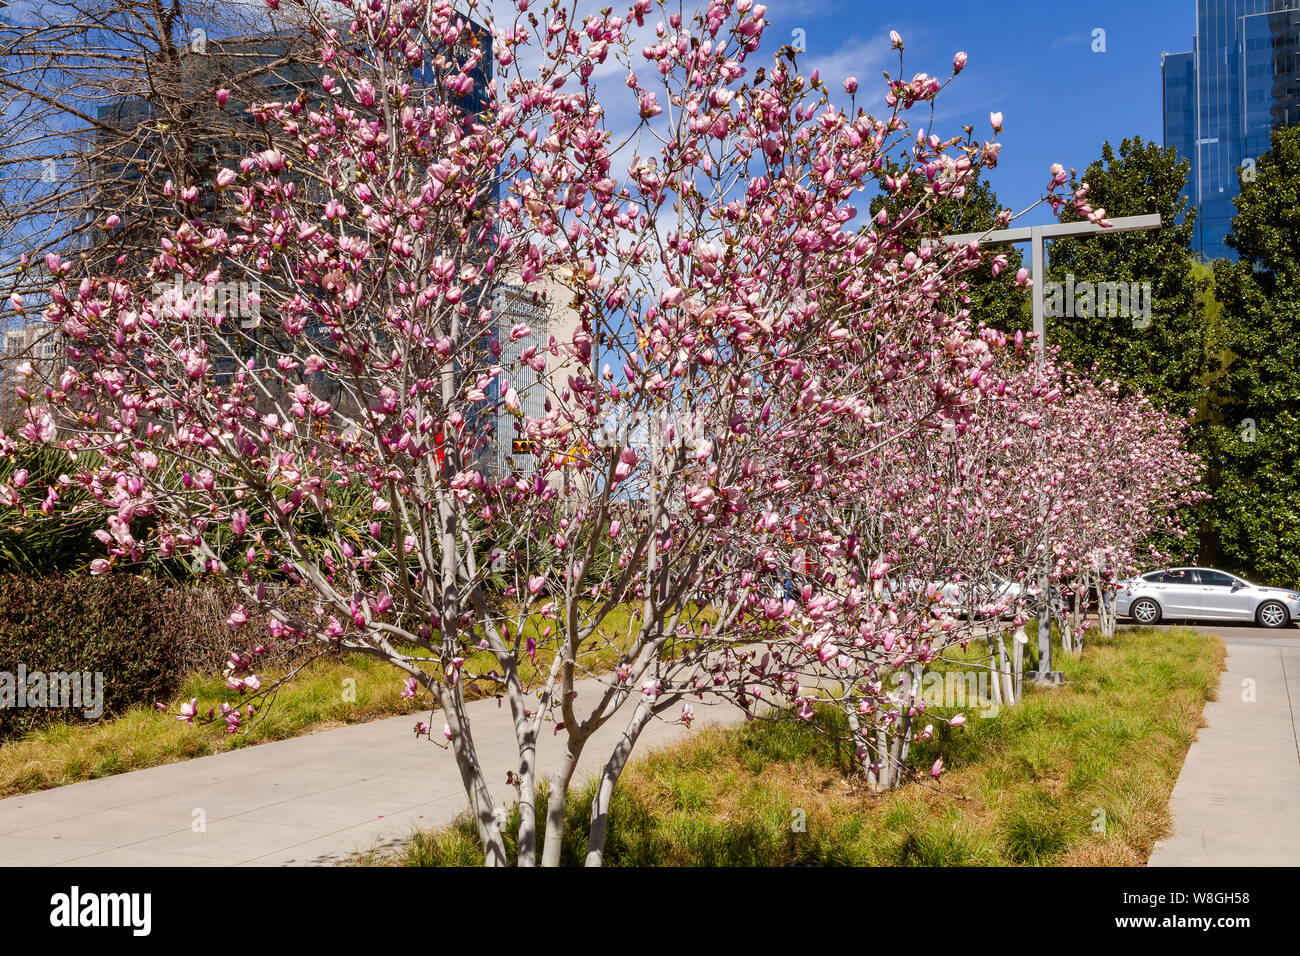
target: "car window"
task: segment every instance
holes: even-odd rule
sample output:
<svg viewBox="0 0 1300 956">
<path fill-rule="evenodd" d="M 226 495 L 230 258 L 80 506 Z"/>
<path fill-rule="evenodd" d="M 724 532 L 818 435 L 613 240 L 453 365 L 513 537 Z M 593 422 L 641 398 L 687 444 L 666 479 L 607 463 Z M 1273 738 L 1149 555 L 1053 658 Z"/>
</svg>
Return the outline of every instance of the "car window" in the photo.
<svg viewBox="0 0 1300 956">
<path fill-rule="evenodd" d="M 1199 574 L 1202 585 L 1211 586 L 1232 587 L 1235 583 L 1235 579 L 1231 576 L 1225 573 L 1209 570 L 1200 570 Z"/>
<path fill-rule="evenodd" d="M 1188 584 L 1193 583 L 1191 572 L 1189 569 L 1173 569 L 1164 572 L 1160 579 L 1160 583 L 1171 584 Z"/>
<path fill-rule="evenodd" d="M 1153 583 L 1157 583 L 1162 580 L 1164 572 L 1160 571 L 1161 572 L 1152 572 L 1142 576 L 1142 580 Z"/>
</svg>

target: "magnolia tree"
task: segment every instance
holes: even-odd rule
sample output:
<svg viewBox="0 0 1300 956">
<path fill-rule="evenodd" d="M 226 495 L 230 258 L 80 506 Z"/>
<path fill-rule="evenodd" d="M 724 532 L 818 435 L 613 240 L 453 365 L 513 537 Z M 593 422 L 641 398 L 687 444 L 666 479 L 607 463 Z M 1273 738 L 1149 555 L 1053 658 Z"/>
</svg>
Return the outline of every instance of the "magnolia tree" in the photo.
<svg viewBox="0 0 1300 956">
<path fill-rule="evenodd" d="M 1154 545 L 1159 536 L 1181 538 L 1187 533 L 1179 518 L 1185 507 L 1205 497 L 1198 487 L 1202 462 L 1186 448 L 1186 420 L 1153 407 L 1145 397 L 1129 392 L 1115 382 L 1079 376 L 1067 368 L 1063 374 L 1067 396 L 1047 417 L 1046 439 L 1054 468 L 1044 478 L 1059 490 L 1056 517 L 1048 537 L 1052 580 L 1073 591 L 1075 606 L 1074 622 L 1061 622 L 1064 649 L 1078 654 L 1082 649 L 1083 613 L 1095 594 L 1100 630 L 1105 637 L 1113 635 L 1116 622 L 1114 596 L 1117 582 L 1169 557 Z"/>
<path fill-rule="evenodd" d="M 1052 379 L 1031 358 L 1008 383 L 999 366 L 1007 364 L 1007 344 L 1000 332 L 985 330 L 964 343 L 970 359 L 942 414 L 920 417 L 929 427 L 908 425 L 928 402 L 928 382 L 898 389 L 889 407 L 864 428 L 838 428 L 828 457 L 835 474 L 817 495 L 812 530 L 825 565 L 836 570 L 819 575 L 815 587 L 806 585 L 790 622 L 791 637 L 776 649 L 777 667 L 799 676 L 787 690 L 797 714 L 811 720 L 818 702 L 842 709 L 870 786 L 886 789 L 902 783 L 917 717 L 926 709 L 921 693 L 926 668 L 952 647 L 987 639 L 991 660 L 1008 682 L 995 684 L 995 693 L 1013 699 L 1010 665 L 1001 633 L 986 626 L 1001 613 L 1024 613 L 1017 594 L 985 588 L 997 575 L 1017 580 L 1032 566 L 1030 524 L 1039 510 L 1017 482 Z"/>
<path fill-rule="evenodd" d="M 897 114 L 932 98 L 940 83 L 924 77 L 890 91 L 893 114 L 881 120 L 830 105 L 826 86 L 783 60 L 751 74 L 745 64 L 762 37 L 764 8 L 738 0 L 659 24 L 651 45 L 633 48 L 651 2 L 576 23 L 554 2 L 538 18 L 524 0 L 518 20 L 480 30 L 445 3 L 342 3 L 303 7 L 322 50 L 319 87 L 294 100 L 252 106 L 253 119 L 293 141 L 300 163 L 274 148 L 252 153 L 205 185 L 165 186 L 179 222 L 150 262 L 120 261 L 118 275 L 92 274 L 52 253 L 45 262 L 55 281 L 43 320 L 61 330 L 70 362 L 54 387 L 23 394 L 27 422 L 2 444 L 56 444 L 76 457 L 68 473 L 42 486 L 18 474 L 3 496 L 36 512 L 76 485 L 107 518 L 94 574 L 158 553 L 230 579 L 244 595 L 228 622 L 240 628 L 257 607 L 271 622 L 233 661 L 229 684 L 246 698 L 217 712 L 191 700 L 179 717 L 241 728 L 275 687 L 256 673 L 268 646 L 311 644 L 379 657 L 401 672 L 408 694 L 433 697 L 463 780 L 488 864 L 506 861 L 500 814 L 477 753 L 470 689 L 502 697 L 519 758 L 506 778 L 519 802 L 519 862 L 558 860 L 569 784 L 592 734 L 617 715 L 623 732 L 605 760 L 591 814 L 588 862 L 600 862 L 612 788 L 645 725 L 668 714 L 687 724 L 713 692 L 754 699 L 765 680 L 742 651 L 794 615 L 765 585 L 781 557 L 766 541 L 788 512 L 783 494 L 808 473 L 797 454 L 812 429 L 845 415 L 867 423 L 893 380 L 960 376 L 963 348 L 916 368 L 943 326 L 932 306 L 940 270 L 903 254 L 888 220 L 859 233 L 850 199 L 916 137 Z M 569 338 L 514 350 L 533 330 L 495 320 L 498 292 L 509 282 L 538 290 L 559 285 L 580 322 Z M 623 63 L 640 124 L 635 137 L 615 142 L 590 80 L 600 66 Z M 548 452 L 530 474 L 494 474 L 483 462 L 497 422 L 507 417 Z M 922 132 L 938 193 L 959 189 L 973 162 L 996 157 L 996 145 L 967 142 L 956 160 Z M 537 743 L 546 726 L 565 743 L 551 774 L 545 831 L 536 818 Z M 213 291 L 232 281 L 256 282 L 256 319 L 226 315 Z M 652 441 L 610 440 L 610 416 L 653 423 Z M 521 382 L 546 391 L 545 414 L 525 417 Z M 591 645 L 603 647 L 609 670 L 581 684 Z M 929 405 L 948 403 L 947 387 L 933 388 Z"/>
<path fill-rule="evenodd" d="M 974 253 L 940 261 L 924 246 L 903 264 L 928 276 L 908 301 L 889 305 L 891 314 L 926 313 L 919 326 L 935 333 L 918 337 L 887 388 L 868 389 L 869 414 L 817 421 L 818 449 L 789 449 L 807 464 L 788 463 L 789 474 L 804 473 L 788 493 L 783 530 L 798 587 L 787 598 L 781 640 L 765 644 L 761 670 L 800 719 L 812 720 L 820 703 L 842 710 L 870 786 L 884 789 L 901 784 L 914 736 L 930 737 L 933 726 L 921 727 L 926 669 L 952 648 L 987 642 L 992 707 L 1019 700 L 1026 636 L 1018 624 L 1091 561 L 1129 565 L 1155 532 L 1177 532 L 1176 508 L 1195 498 L 1196 459 L 1184 449 L 1180 424 L 1138 396 L 1125 396 L 1107 382 L 1097 386 L 1047 362 L 1017 334 L 1011 342 L 994 329 L 971 329 L 962 305 Z M 943 159 L 926 155 L 923 140 L 908 163 L 881 176 L 885 189 L 902 193 L 908 176 L 930 178 Z M 1088 207 L 1086 186 L 1066 198 L 1048 192 L 1049 203 L 1071 202 L 1088 218 L 1104 223 L 1104 211 Z M 829 358 L 819 363 L 814 399 L 822 400 L 825 375 L 851 363 Z M 927 207 L 922 201 L 903 213 L 924 236 Z M 843 396 L 849 377 L 840 372 L 829 392 Z M 1116 451 L 1116 432 L 1135 437 L 1135 445 Z M 1062 168 L 1054 167 L 1049 191 L 1063 182 Z M 1080 649 L 1062 620 L 1067 650 Z M 1001 619 L 1016 628 L 1009 648 Z M 800 420 L 783 408 L 783 420 Z"/>
<path fill-rule="evenodd" d="M 811 720 L 819 704 L 842 710 L 869 785 L 884 790 L 905 781 L 910 743 L 934 733 L 925 716 L 927 704 L 953 706 L 954 701 L 926 700 L 930 689 L 950 685 L 926 676 L 947 651 L 986 643 L 991 682 L 962 695 L 971 706 L 1004 707 L 1020 700 L 1025 636 L 1021 625 L 1034 606 L 1049 596 L 1036 586 L 1046 555 L 1050 585 L 1062 584 L 1103 559 L 1107 576 L 1151 556 L 1144 544 L 1154 532 L 1177 532 L 1176 508 L 1196 497 L 1197 460 L 1183 446 L 1181 423 L 1137 396 L 1125 396 L 1111 383 L 1094 384 L 1044 361 L 1017 336 L 1014 345 L 987 328 L 980 336 L 986 358 L 965 376 L 975 387 L 931 429 L 877 429 L 869 441 L 851 429 L 836 434 L 847 440 L 829 454 L 842 467 L 817 500 L 821 509 L 808 535 L 822 541 L 821 555 L 839 572 L 817 576 L 817 590 L 806 584 L 774 667 L 791 673 L 785 699 L 798 716 Z M 1115 452 L 1115 434 L 1133 435 L 1135 448 Z M 1081 650 L 1081 642 L 1062 627 L 1067 650 Z M 969 670 L 973 660 L 965 653 L 954 662 Z M 964 712 L 947 720 L 958 727 L 966 721 Z M 1009 649 L 1005 631 L 1015 627 Z"/>
<path fill-rule="evenodd" d="M 809 716 L 808 661 L 839 666 L 854 712 L 884 714 L 881 667 L 922 666 L 943 643 L 909 580 L 968 560 L 959 522 L 975 467 L 954 463 L 944 422 L 973 435 L 999 387 L 990 374 L 1006 342 L 974 329 L 959 305 L 961 277 L 978 262 L 978 250 L 906 252 L 923 220 L 913 212 L 856 223 L 855 193 L 923 176 L 934 199 L 958 197 L 979 167 L 997 162 L 998 144 L 908 126 L 909 109 L 931 106 L 941 80 L 888 81 L 886 116 L 876 119 L 782 55 L 752 70 L 766 11 L 746 0 L 714 3 L 647 28 L 650 0 L 576 21 L 558 2 L 480 28 L 442 1 L 304 4 L 320 49 L 320 85 L 292 101 L 254 105 L 252 117 L 294 142 L 295 164 L 274 148 L 251 153 L 208 185 L 166 189 L 178 220 L 150 262 L 123 261 L 113 276 L 49 255 L 54 284 L 42 320 L 60 328 L 70 363 L 54 387 L 24 393 L 26 422 L 0 449 L 55 443 L 75 457 L 69 472 L 48 483 L 17 474 L 0 496 L 37 514 L 76 486 L 105 519 L 99 574 L 154 554 L 187 560 L 236 584 L 243 596 L 228 622 L 240 628 L 257 608 L 270 623 L 231 664 L 240 705 L 188 701 L 180 719 L 245 726 L 276 685 L 256 672 L 268 649 L 284 645 L 342 649 L 389 661 L 409 696 L 429 696 L 441 714 L 420 728 L 454 755 L 488 864 L 507 861 L 499 800 L 477 754 L 485 722 L 500 721 L 517 745 L 504 785 L 518 804 L 518 862 L 558 864 L 571 781 L 597 730 L 616 720 L 617 742 L 598 754 L 586 860 L 601 863 L 611 796 L 635 744 L 652 720 L 693 721 L 697 705 L 789 701 Z M 575 330 L 559 338 L 501 318 L 503 292 L 572 311 Z M 625 70 L 635 129 L 616 135 L 593 83 L 612 69 Z M 533 468 L 499 472 L 486 459 L 503 428 L 542 449 Z M 225 315 L 210 291 L 230 281 L 256 282 L 257 319 Z M 538 766 L 544 734 L 564 744 L 553 766 Z M 914 549 L 927 513 L 940 515 L 945 529 Z M 475 710 L 475 694 L 495 696 L 504 706 Z M 538 786 L 548 789 L 546 820 L 534 808 Z M 774 593 L 798 554 L 789 589 Z"/>
</svg>

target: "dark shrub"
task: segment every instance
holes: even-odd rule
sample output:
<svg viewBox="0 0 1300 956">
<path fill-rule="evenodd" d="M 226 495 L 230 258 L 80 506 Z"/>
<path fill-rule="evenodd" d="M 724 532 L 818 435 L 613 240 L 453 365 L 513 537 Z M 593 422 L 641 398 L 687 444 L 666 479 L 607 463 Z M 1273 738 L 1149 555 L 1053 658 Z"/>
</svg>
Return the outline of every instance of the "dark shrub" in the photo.
<svg viewBox="0 0 1300 956">
<path fill-rule="evenodd" d="M 132 705 L 166 700 L 176 689 L 184 671 L 185 645 L 178 626 L 186 619 L 176 586 L 137 575 L 113 574 L 97 577 L 0 575 L 0 671 L 16 674 L 20 664 L 29 672 L 102 672 L 105 715 L 117 713 Z M 84 719 L 80 709 L 5 709 L 0 709 L 0 739 L 20 734 L 52 718 Z"/>
<path fill-rule="evenodd" d="M 268 614 L 242 597 L 235 586 L 219 579 L 211 578 L 189 583 L 173 584 L 169 596 L 173 623 L 169 631 L 181 644 L 180 663 L 183 673 L 219 674 L 224 672 L 232 652 L 247 653 L 253 644 L 267 645 L 267 651 L 259 666 L 264 668 L 271 663 L 284 663 L 304 657 L 320 655 L 320 647 L 309 642 L 301 647 L 272 643 L 267 636 Z M 316 600 L 312 595 L 302 592 L 281 597 L 280 607 L 291 613 L 309 619 Z M 249 620 L 245 626 L 236 630 L 225 623 L 235 604 L 245 604 Z"/>
</svg>

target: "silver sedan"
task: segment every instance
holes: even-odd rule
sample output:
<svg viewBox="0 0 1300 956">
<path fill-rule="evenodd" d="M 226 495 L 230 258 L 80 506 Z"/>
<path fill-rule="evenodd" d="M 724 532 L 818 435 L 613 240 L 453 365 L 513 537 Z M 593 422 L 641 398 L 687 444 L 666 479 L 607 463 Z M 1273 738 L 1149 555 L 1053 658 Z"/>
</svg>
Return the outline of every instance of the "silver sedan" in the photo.
<svg viewBox="0 0 1300 956">
<path fill-rule="evenodd" d="M 1129 617 L 1139 624 L 1154 624 L 1164 619 L 1253 622 L 1263 627 L 1280 628 L 1300 619 L 1300 592 L 1286 589 L 1258 586 L 1234 575 L 1207 568 L 1185 567 L 1155 571 L 1120 583 L 1116 596 L 1117 615 Z"/>
<path fill-rule="evenodd" d="M 1026 593 L 1026 588 L 994 572 L 987 572 L 978 583 L 971 581 L 965 574 L 955 574 L 950 580 L 935 583 L 938 596 L 936 613 L 940 605 L 951 614 L 961 617 L 971 614 L 978 618 L 987 618 L 995 615 L 1001 618 L 1015 617 L 1018 602 Z"/>
</svg>

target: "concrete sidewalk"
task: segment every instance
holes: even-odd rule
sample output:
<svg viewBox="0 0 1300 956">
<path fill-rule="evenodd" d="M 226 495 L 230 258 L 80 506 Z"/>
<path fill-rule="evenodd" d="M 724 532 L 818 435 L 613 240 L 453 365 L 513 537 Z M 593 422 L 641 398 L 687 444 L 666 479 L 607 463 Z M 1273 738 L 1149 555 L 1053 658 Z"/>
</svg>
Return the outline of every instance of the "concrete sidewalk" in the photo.
<svg viewBox="0 0 1300 956">
<path fill-rule="evenodd" d="M 413 735 L 417 714 L 357 725 L 0 800 L 0 865 L 131 866 L 327 865 L 345 861 L 354 851 L 400 845 L 415 827 L 432 828 L 450 823 L 468 804 L 451 752 Z M 505 784 L 507 769 L 518 770 L 512 725 L 493 699 L 469 703 L 479 757 L 495 800 L 503 801 L 515 792 Z M 628 705 L 588 741 L 575 780 L 597 773 L 630 715 Z M 655 721 L 643 732 L 637 755 L 691 733 L 679 724 Z M 539 746 L 539 773 L 549 773 L 561 752 L 562 739 L 545 726 Z M 695 705 L 696 724 L 739 722 L 738 709 Z M 584 682 L 579 692 L 595 693 L 595 682 Z M 432 718 L 439 741 L 442 722 L 436 712 Z M 196 832 L 194 824 L 201 811 L 206 829 Z"/>
<path fill-rule="evenodd" d="M 1297 732 L 1297 716 L 1300 711 L 1300 648 L 1285 640 L 1271 645 L 1235 643 L 1231 635 L 1220 631 L 1228 648 L 1227 670 L 1222 676 L 1218 700 L 1206 705 L 1203 726 L 1189 751 L 1171 798 L 1175 833 L 1155 846 L 1149 866 L 1293 866 L 1300 862 L 1300 739 Z"/>
</svg>

